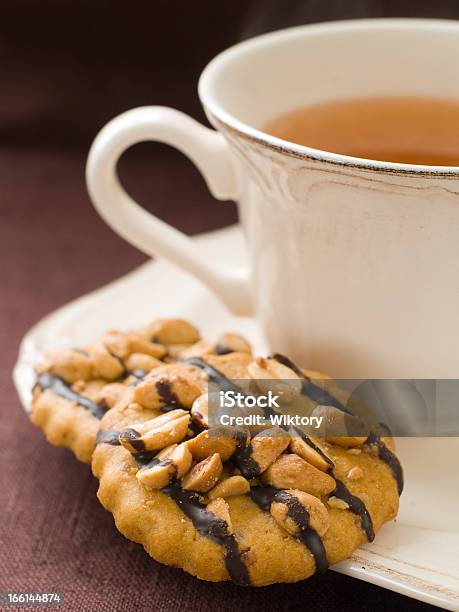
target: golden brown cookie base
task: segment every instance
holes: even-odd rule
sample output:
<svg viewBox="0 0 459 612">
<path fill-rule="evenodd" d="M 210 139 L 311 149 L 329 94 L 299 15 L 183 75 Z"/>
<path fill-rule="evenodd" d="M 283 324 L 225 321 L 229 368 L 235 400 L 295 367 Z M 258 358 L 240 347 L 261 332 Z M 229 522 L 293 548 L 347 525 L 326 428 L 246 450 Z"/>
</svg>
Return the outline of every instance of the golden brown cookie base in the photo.
<svg viewBox="0 0 459 612">
<path fill-rule="evenodd" d="M 100 481 L 98 496 L 103 506 L 113 514 L 118 530 L 128 538 L 143 545 L 146 551 L 159 562 L 181 568 L 202 580 L 219 581 L 230 579 L 225 559 L 226 551 L 222 545 L 199 533 L 191 521 L 169 495 L 160 490 L 150 490 L 140 484 L 136 476 L 139 467 L 130 452 L 122 446 L 100 443 L 93 454 L 92 468 L 95 475 Z M 231 523 L 240 552 L 253 586 L 261 586 L 279 582 L 295 582 L 312 576 L 316 571 L 316 564 L 310 550 L 295 537 L 282 529 L 270 513 L 263 511 L 247 494 L 227 497 Z M 398 508 L 397 485 L 389 466 L 376 456 L 367 445 L 356 453 L 320 440 L 318 445 L 334 463 L 333 476 L 344 484 L 351 494 L 359 497 L 370 514 L 375 533 L 386 522 L 395 518 Z M 328 509 L 330 525 L 322 539 L 329 565 L 349 557 L 356 548 L 368 540 L 360 517 L 349 509 L 338 508 L 328 496 L 321 499 Z M 160 411 L 143 408 L 126 400 L 109 411 L 101 422 L 101 430 L 121 430 L 135 423 L 141 423 L 160 415 Z M 242 378 L 249 359 L 233 356 L 205 358 L 225 374 Z M 354 467 L 362 471 L 358 479 L 349 478 L 349 474 Z"/>
<path fill-rule="evenodd" d="M 250 352 L 250 347 L 243 338 L 235 334 L 225 334 L 213 345 L 201 339 L 198 330 L 189 322 L 178 319 L 158 319 L 143 328 L 124 332 L 109 329 L 102 337 L 83 349 L 66 348 L 47 355 L 37 369 L 37 377 L 44 375 L 57 377 L 59 382 L 79 394 L 101 404 L 98 414 L 100 418 L 117 400 L 121 393 L 122 381 L 132 382 L 136 377 L 175 360 L 197 355 L 216 353 L 218 346 L 224 346 L 226 350 L 241 350 Z M 54 445 L 68 448 L 83 462 L 90 463 L 100 419 L 77 401 L 70 401 L 46 388 L 42 389 L 38 381 L 33 391 L 31 421 L 43 431 L 48 441 Z"/>
<path fill-rule="evenodd" d="M 43 430 L 50 443 L 71 449 L 80 460 L 92 463 L 93 472 L 100 481 L 98 496 L 105 508 L 113 513 L 118 530 L 131 540 L 141 543 L 152 558 L 208 581 L 232 580 L 238 584 L 262 585 L 302 580 L 350 556 L 359 545 L 374 538 L 374 533 L 397 514 L 402 475 L 390 438 L 367 437 L 317 438 L 289 426 L 269 427 L 261 423 L 250 429 L 232 428 L 226 439 L 222 433 L 212 437 L 206 429 L 210 424 L 208 382 L 246 392 L 254 387 L 262 394 L 273 388 L 288 393 L 286 412 L 295 410 L 295 399 L 303 397 L 306 411 L 324 410 L 329 416 L 338 412 L 342 420 L 346 398 L 341 389 L 332 390 L 333 395 L 318 396 L 313 379 L 328 378 L 321 374 L 300 369 L 281 354 L 266 358 L 253 358 L 246 340 L 234 334 L 225 334 L 214 346 L 200 339 L 198 331 L 187 322 L 169 319 L 157 321 L 141 331 L 125 332 L 110 331 L 84 350 L 68 349 L 52 356 L 38 371 L 38 382 L 33 394 L 31 421 Z M 317 406 L 317 398 L 325 397 L 326 405 Z"/>
<path fill-rule="evenodd" d="M 32 408 L 30 416 L 31 421 L 43 431 L 48 442 L 53 445 L 70 449 L 81 462 L 90 463 L 95 444 L 96 436 L 100 423 L 89 411 L 76 403 L 55 395 L 50 389 L 42 390 L 36 386 L 33 395 Z M 102 381 L 99 386 L 102 387 L 104 383 Z"/>
<path fill-rule="evenodd" d="M 160 491 L 150 491 L 140 485 L 135 476 L 138 468 L 131 454 L 123 447 L 99 444 L 94 452 L 92 465 L 94 474 L 100 481 L 98 497 L 104 507 L 113 514 L 117 528 L 125 537 L 143 545 L 146 551 L 159 562 L 181 568 L 198 578 L 211 581 L 229 580 L 229 575 L 225 563 L 225 552 L 221 546 L 198 533 L 191 522 L 169 496 Z M 264 512 L 245 494 L 227 499 L 235 535 L 250 576 L 252 586 L 261 586 L 279 582 L 295 582 L 309 577 L 315 573 L 315 565 L 312 555 L 305 546 L 281 529 L 269 513 Z M 335 463 L 335 473 L 347 486 L 351 493 L 360 497 L 370 513 L 375 531 L 384 523 L 395 518 L 399 506 L 396 484 L 387 465 L 369 454 L 349 455 L 346 450 L 327 446 L 326 451 Z M 329 508 L 330 527 L 323 538 L 328 560 L 331 565 L 349 557 L 356 548 L 367 541 L 359 518 L 349 510 Z M 115 424 L 120 428 L 132 421 L 132 415 L 117 422 L 114 414 L 109 414 L 101 424 L 110 428 Z M 346 476 L 350 468 L 358 465 L 365 473 L 360 482 L 350 481 Z M 146 418 L 154 416 L 151 412 Z"/>
</svg>

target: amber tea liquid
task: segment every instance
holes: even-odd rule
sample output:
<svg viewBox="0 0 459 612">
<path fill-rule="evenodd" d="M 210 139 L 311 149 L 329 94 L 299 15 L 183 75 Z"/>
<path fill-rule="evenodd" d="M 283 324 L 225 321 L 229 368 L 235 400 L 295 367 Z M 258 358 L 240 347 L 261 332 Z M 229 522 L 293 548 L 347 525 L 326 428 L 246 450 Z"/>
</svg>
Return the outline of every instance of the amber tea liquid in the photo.
<svg viewBox="0 0 459 612">
<path fill-rule="evenodd" d="M 423 97 L 371 97 L 332 101 L 298 109 L 279 116 L 263 127 L 264 131 L 288 141 L 326 151 L 369 159 L 414 164 L 446 166 L 459 166 L 459 100 Z"/>
</svg>

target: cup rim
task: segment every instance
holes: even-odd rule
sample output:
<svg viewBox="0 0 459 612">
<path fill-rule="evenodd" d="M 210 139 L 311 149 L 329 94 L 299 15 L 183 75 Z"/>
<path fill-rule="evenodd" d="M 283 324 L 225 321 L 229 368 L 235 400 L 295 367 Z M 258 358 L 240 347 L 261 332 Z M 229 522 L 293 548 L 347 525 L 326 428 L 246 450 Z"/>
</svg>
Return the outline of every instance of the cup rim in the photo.
<svg viewBox="0 0 459 612">
<path fill-rule="evenodd" d="M 454 177 L 459 174 L 459 166 L 442 166 L 401 163 L 368 159 L 330 152 L 295 143 L 273 136 L 242 121 L 227 111 L 217 102 L 213 89 L 213 80 L 217 72 L 222 69 L 222 64 L 228 64 L 248 51 L 282 39 L 295 39 L 310 34 L 326 34 L 344 30 L 351 31 L 374 29 L 403 29 L 433 31 L 455 31 L 459 34 L 459 22 L 445 19 L 403 18 L 372 18 L 322 22 L 281 29 L 254 37 L 231 46 L 214 57 L 206 66 L 200 76 L 198 84 L 198 94 L 201 102 L 206 111 L 217 124 L 221 124 L 239 137 L 255 143 L 278 153 L 305 160 L 319 161 L 337 166 L 395 174 Z"/>
</svg>

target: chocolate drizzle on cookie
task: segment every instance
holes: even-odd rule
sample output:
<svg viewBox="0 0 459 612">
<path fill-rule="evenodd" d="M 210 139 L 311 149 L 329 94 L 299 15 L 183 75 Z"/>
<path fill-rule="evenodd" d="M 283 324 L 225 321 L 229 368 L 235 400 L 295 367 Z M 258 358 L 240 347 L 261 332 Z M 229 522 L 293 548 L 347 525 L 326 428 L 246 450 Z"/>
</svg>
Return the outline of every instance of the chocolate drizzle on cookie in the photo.
<svg viewBox="0 0 459 612">
<path fill-rule="evenodd" d="M 370 514 L 362 500 L 352 494 L 343 482 L 336 478 L 336 488 L 332 494 L 334 496 L 346 502 L 349 507 L 349 510 L 360 517 L 361 521 L 361 526 L 365 533 L 368 541 L 371 542 L 374 540 L 375 536 L 372 520 Z"/>
<path fill-rule="evenodd" d="M 121 437 L 125 440 L 129 441 L 130 446 L 137 452 L 140 453 L 146 451 L 144 442 L 141 438 L 141 434 L 133 428 L 126 428 L 120 433 L 120 437 Z"/>
<path fill-rule="evenodd" d="M 380 436 L 373 432 L 367 437 L 367 443 L 371 445 L 375 445 L 377 449 L 379 458 L 389 466 L 396 481 L 399 497 L 403 491 L 404 484 L 403 471 L 400 462 L 396 456 L 387 446 L 383 441 Z"/>
<path fill-rule="evenodd" d="M 189 433 L 188 438 L 192 438 L 198 435 L 207 428 L 197 420 L 196 420 L 192 418 L 189 423 L 188 427 Z M 163 412 L 163 410 L 160 411 Z"/>
<path fill-rule="evenodd" d="M 288 510 L 287 515 L 299 527 L 299 532 L 294 537 L 304 544 L 309 550 L 313 556 L 316 564 L 316 573 L 322 574 L 328 569 L 329 565 L 327 558 L 325 549 L 322 540 L 315 530 L 309 526 L 310 517 L 308 512 L 296 497 L 284 490 L 280 490 L 274 497 L 274 501 L 285 504 Z"/>
<path fill-rule="evenodd" d="M 48 373 L 42 373 L 38 375 L 36 384 L 43 390 L 49 390 L 56 395 L 65 399 L 68 401 L 76 403 L 84 408 L 98 419 L 102 419 L 108 407 L 103 403 L 97 403 L 73 390 L 68 383 L 58 376 Z"/>
<path fill-rule="evenodd" d="M 363 501 L 359 497 L 352 495 L 344 483 L 336 477 L 333 471 L 333 463 L 313 441 L 299 430 L 295 428 L 297 432 L 308 445 L 321 455 L 324 460 L 328 463 L 329 467 L 328 473 L 332 475 L 336 482 L 336 488 L 333 494 L 347 503 L 350 511 L 360 517 L 361 521 L 361 526 L 369 542 L 373 541 L 375 536 L 371 516 Z M 302 392 L 315 401 L 319 399 L 317 391 L 311 388 L 316 387 L 319 391 L 325 393 L 327 399 L 320 398 L 321 403 L 333 406 L 343 411 L 348 414 L 347 409 L 335 398 L 329 393 L 314 385 L 310 381 L 294 363 L 286 357 L 276 353 L 273 358 L 294 371 L 299 376 L 305 379 Z"/>
<path fill-rule="evenodd" d="M 229 533 L 227 523 L 206 510 L 206 506 L 200 501 L 200 495 L 193 491 L 183 490 L 177 477 L 172 477 L 171 482 L 160 490 L 173 499 L 184 513 L 191 521 L 196 530 L 202 535 L 208 537 L 223 546 L 225 550 L 225 563 L 231 579 L 237 584 L 243 586 L 250 586 L 250 580 L 247 568 L 242 558 L 236 538 Z M 139 468 L 148 469 L 158 465 L 171 465 L 172 461 L 168 459 L 159 460 L 154 452 L 140 452 L 133 456 Z"/>
<path fill-rule="evenodd" d="M 349 410 L 334 396 L 324 388 L 312 382 L 310 378 L 305 375 L 298 366 L 297 366 L 287 357 L 279 353 L 276 353 L 271 356 L 275 360 L 294 371 L 298 376 L 304 380 L 302 390 L 302 394 L 310 398 L 314 402 L 319 405 L 323 405 L 332 406 L 345 413 L 350 414 Z"/>
<path fill-rule="evenodd" d="M 320 457 L 324 460 L 328 467 L 327 473 L 331 473 L 334 467 L 334 463 L 324 452 L 318 445 L 313 442 L 314 441 L 297 427 L 292 428 L 299 437 L 311 448 L 320 455 Z"/>
<path fill-rule="evenodd" d="M 260 472 L 260 468 L 257 462 L 252 457 L 252 449 L 251 445 L 247 443 L 247 433 L 243 430 L 237 430 L 235 434 L 236 446 L 236 450 L 231 459 L 234 464 L 246 478 L 250 479 L 259 476 Z"/>
<path fill-rule="evenodd" d="M 159 412 L 165 414 L 172 411 L 177 409 L 179 406 L 176 404 L 166 404 L 159 409 Z"/>
<path fill-rule="evenodd" d="M 122 369 L 122 371 L 117 380 L 121 381 L 126 378 L 129 374 L 129 372 L 124 361 L 105 344 L 103 345 L 110 356 L 118 362 Z"/>
<path fill-rule="evenodd" d="M 144 451 L 138 453 L 133 456 L 139 468 L 144 467 L 152 467 L 160 463 L 160 460 L 156 458 L 157 451 Z"/>
<path fill-rule="evenodd" d="M 283 355 L 276 353 L 273 358 L 290 368 L 299 376 L 305 379 L 306 383 L 309 380 L 309 383 L 303 386 L 303 392 L 316 402 L 319 398 L 321 404 L 333 406 L 346 413 L 350 414 L 346 407 L 329 393 L 314 385 L 293 362 Z M 400 462 L 396 456 L 384 443 L 376 432 L 371 432 L 367 439 L 367 444 L 373 444 L 377 447 L 379 458 L 389 466 L 397 483 L 398 492 L 400 496 L 403 489 L 403 473 Z M 325 396 L 320 397 L 314 387 L 322 393 L 323 392 Z"/>
<path fill-rule="evenodd" d="M 97 432 L 96 439 L 96 445 L 105 443 L 111 445 L 116 446 L 120 445 L 119 437 L 120 431 L 113 429 L 106 429 L 104 430 L 102 429 Z"/>
<path fill-rule="evenodd" d="M 241 388 L 230 380 L 225 375 L 202 359 L 197 357 L 186 359 L 185 363 L 195 366 L 203 370 L 207 375 L 211 381 L 218 385 L 219 389 L 223 391 L 232 391 L 239 393 L 243 392 Z"/>
<path fill-rule="evenodd" d="M 155 385 L 158 395 L 165 405 L 175 405 L 175 407 L 181 406 L 177 397 L 173 391 L 169 382 L 163 379 L 159 379 Z"/>
<path fill-rule="evenodd" d="M 171 466 L 173 463 L 171 459 L 166 458 L 161 460 L 155 457 L 150 460 L 151 461 L 146 462 L 147 460 L 147 456 L 145 455 L 143 459 L 143 463 L 142 466 L 146 469 L 148 469 L 157 466 Z"/>
<path fill-rule="evenodd" d="M 233 349 L 221 344 L 217 344 L 215 347 L 215 354 L 220 356 L 229 354 L 234 352 L 234 349 Z"/>
<path fill-rule="evenodd" d="M 248 493 L 252 500 L 256 503 L 259 508 L 265 512 L 270 512 L 270 507 L 276 493 L 280 490 L 271 486 L 263 486 L 261 485 L 252 487 Z"/>
<path fill-rule="evenodd" d="M 191 521 L 196 530 L 202 535 L 211 539 L 224 547 L 225 551 L 225 563 L 229 574 L 233 582 L 241 586 L 250 586 L 250 579 L 247 568 L 242 558 L 241 553 L 236 538 L 230 533 L 226 522 L 206 510 L 206 506 L 200 502 L 199 494 L 191 491 L 187 491 L 182 488 L 176 479 L 171 484 L 161 490 L 172 498 L 177 504 L 183 512 Z"/>
<path fill-rule="evenodd" d="M 251 488 L 249 493 L 250 497 L 258 506 L 263 512 L 270 512 L 270 508 L 273 501 L 286 504 L 288 517 L 296 524 L 299 530 L 293 537 L 299 541 L 309 550 L 313 557 L 316 565 L 316 573 L 322 574 L 328 569 L 329 565 L 326 554 L 326 551 L 321 538 L 314 529 L 311 528 L 309 524 L 310 517 L 307 511 L 295 496 L 289 493 L 285 490 L 280 490 L 270 486 L 258 486 Z"/>
</svg>

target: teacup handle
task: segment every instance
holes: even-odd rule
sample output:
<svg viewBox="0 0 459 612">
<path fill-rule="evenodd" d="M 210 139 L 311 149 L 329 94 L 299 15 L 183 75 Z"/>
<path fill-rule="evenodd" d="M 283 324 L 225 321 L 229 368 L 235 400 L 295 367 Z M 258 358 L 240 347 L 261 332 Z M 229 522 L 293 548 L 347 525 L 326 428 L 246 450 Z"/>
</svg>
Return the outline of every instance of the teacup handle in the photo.
<svg viewBox="0 0 459 612">
<path fill-rule="evenodd" d="M 212 194 L 218 199 L 236 199 L 236 181 L 227 143 L 221 134 L 205 127 L 181 112 L 165 107 L 152 106 L 133 109 L 120 115 L 108 123 L 100 132 L 93 143 L 87 160 L 86 179 L 89 193 L 95 207 L 104 220 L 125 239 L 150 256 L 157 255 L 167 259 L 204 282 L 224 303 L 235 314 L 246 315 L 252 312 L 248 270 L 222 268 L 206 258 L 195 242 L 184 234 L 145 210 L 128 195 L 121 185 L 116 172 L 116 165 L 123 152 L 131 146 L 142 141 L 151 140 L 172 145 L 189 157 L 201 172 Z"/>
</svg>

